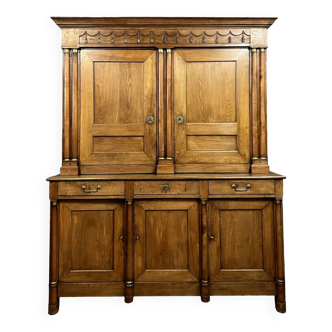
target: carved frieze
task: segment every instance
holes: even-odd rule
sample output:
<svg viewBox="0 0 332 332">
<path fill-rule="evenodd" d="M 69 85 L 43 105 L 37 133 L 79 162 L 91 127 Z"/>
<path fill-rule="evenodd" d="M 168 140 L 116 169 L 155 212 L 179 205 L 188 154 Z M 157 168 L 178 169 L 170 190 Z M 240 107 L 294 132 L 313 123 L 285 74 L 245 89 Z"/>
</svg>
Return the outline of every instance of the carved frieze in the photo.
<svg viewBox="0 0 332 332">
<path fill-rule="evenodd" d="M 183 45 L 198 44 L 207 45 L 211 44 L 218 45 L 250 45 L 250 29 L 241 30 L 243 29 L 203 30 L 145 30 L 80 30 L 79 35 L 79 45 L 84 46 L 88 45 L 93 46 L 105 45 L 109 46 L 114 45 L 133 45 L 146 44 L 154 45 L 158 44 L 167 45 Z"/>
</svg>

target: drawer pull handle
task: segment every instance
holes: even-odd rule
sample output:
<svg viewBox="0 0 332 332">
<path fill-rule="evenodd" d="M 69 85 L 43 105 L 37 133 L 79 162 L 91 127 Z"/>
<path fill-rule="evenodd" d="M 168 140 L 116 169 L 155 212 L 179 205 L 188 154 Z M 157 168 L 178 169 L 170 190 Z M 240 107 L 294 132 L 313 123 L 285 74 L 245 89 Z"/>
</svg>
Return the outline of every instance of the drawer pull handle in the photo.
<svg viewBox="0 0 332 332">
<path fill-rule="evenodd" d="M 248 191 L 251 187 L 251 185 L 249 184 L 247 184 L 246 189 L 237 189 L 237 185 L 236 184 L 232 184 L 231 186 L 234 190 L 235 189 L 236 192 L 244 192 Z"/>
<path fill-rule="evenodd" d="M 102 188 L 101 187 L 100 185 L 97 185 L 96 190 L 86 190 L 86 186 L 84 185 L 82 185 L 82 189 L 83 189 L 85 193 L 94 193 L 99 192 L 97 191 Z"/>
<path fill-rule="evenodd" d="M 167 191 L 169 189 L 169 185 L 168 184 L 164 184 L 164 189 Z"/>
<path fill-rule="evenodd" d="M 209 239 L 210 241 L 214 240 L 214 236 L 212 234 Z"/>
</svg>

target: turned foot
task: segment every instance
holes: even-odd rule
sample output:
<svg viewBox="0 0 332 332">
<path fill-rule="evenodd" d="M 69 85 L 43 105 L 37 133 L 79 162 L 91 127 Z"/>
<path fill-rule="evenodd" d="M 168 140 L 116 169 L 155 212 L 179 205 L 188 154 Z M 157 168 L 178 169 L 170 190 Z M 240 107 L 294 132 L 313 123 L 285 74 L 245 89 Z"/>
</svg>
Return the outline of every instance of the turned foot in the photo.
<svg viewBox="0 0 332 332">
<path fill-rule="evenodd" d="M 58 313 L 59 309 L 59 302 L 55 304 L 49 304 L 48 307 L 48 314 L 50 315 L 54 315 Z"/>
<path fill-rule="evenodd" d="M 210 301 L 210 295 L 201 295 L 201 301 L 205 303 L 211 302 Z"/>
<path fill-rule="evenodd" d="M 134 292 L 134 282 L 132 281 L 126 281 L 125 286 L 125 295 L 124 300 L 125 298 L 125 303 L 131 303 L 133 302 Z"/>
<path fill-rule="evenodd" d="M 276 303 L 275 308 L 277 312 L 282 315 L 286 315 L 288 311 L 287 304 L 288 303 L 281 303 L 276 301 Z"/>
</svg>

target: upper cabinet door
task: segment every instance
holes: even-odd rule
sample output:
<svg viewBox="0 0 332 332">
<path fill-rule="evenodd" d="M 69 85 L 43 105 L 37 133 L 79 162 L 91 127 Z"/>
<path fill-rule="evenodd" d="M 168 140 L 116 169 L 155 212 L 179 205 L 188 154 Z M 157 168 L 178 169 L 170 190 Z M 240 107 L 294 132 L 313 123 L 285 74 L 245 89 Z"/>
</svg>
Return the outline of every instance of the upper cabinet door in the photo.
<svg viewBox="0 0 332 332">
<path fill-rule="evenodd" d="M 156 157 L 156 51 L 150 50 L 81 50 L 81 99 L 80 162 L 82 174 L 101 173 L 151 173 L 155 171 Z"/>
<path fill-rule="evenodd" d="M 250 160 L 249 141 L 249 53 L 248 49 L 184 49 L 174 51 L 174 104 L 175 154 L 176 172 L 248 172 Z"/>
</svg>

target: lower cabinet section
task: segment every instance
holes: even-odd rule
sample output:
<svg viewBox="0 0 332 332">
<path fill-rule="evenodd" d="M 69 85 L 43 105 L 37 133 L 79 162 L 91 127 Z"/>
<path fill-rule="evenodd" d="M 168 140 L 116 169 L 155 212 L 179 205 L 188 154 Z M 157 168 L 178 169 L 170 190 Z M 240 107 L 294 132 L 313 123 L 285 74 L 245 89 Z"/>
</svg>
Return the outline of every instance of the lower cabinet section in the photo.
<svg viewBox="0 0 332 332">
<path fill-rule="evenodd" d="M 133 201 L 102 199 L 62 200 L 52 209 L 51 220 L 59 232 L 54 235 L 56 244 L 51 242 L 52 278 L 57 279 L 52 285 L 57 289 L 52 294 L 55 308 L 59 296 L 125 296 L 127 302 L 131 302 L 134 296 L 152 295 L 201 295 L 202 301 L 208 302 L 211 295 L 277 295 L 278 289 L 284 292 L 284 284 L 280 284 L 276 275 L 276 261 L 280 260 L 280 236 L 281 212 L 275 199 L 263 198 L 232 198 L 204 200 L 196 199 L 165 199 L 138 199 Z M 58 243 L 58 259 L 52 250 Z"/>
</svg>

